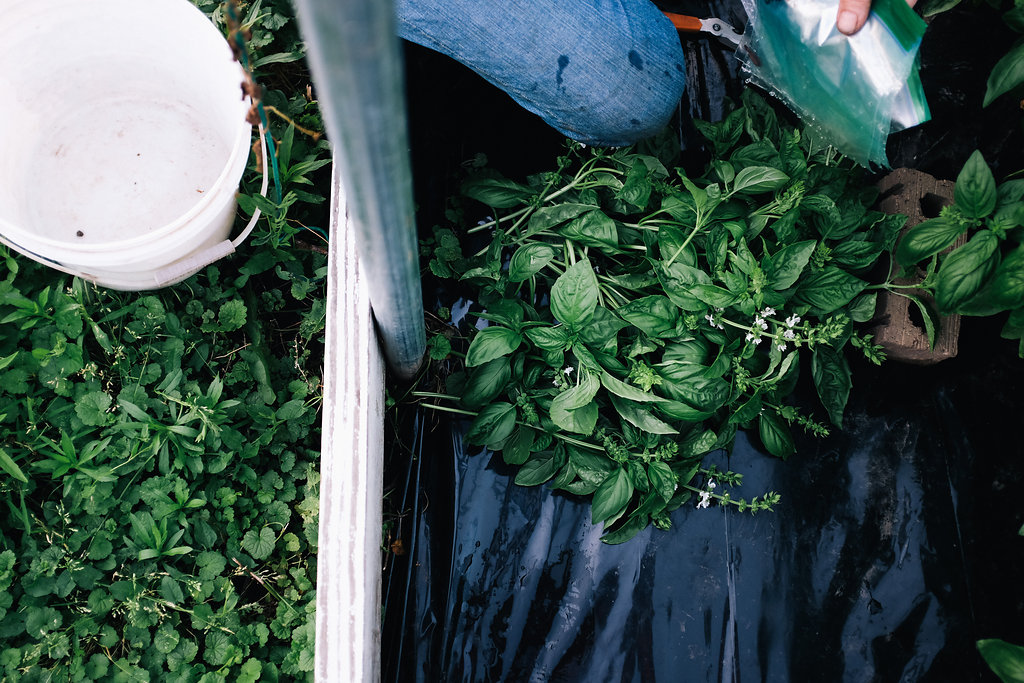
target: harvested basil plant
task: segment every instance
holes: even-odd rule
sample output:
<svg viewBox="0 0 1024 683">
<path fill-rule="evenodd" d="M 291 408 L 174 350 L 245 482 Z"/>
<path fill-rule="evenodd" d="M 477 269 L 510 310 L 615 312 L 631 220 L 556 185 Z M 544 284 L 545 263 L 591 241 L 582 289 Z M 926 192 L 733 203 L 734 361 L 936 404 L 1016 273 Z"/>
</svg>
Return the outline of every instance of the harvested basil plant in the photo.
<svg viewBox="0 0 1024 683">
<path fill-rule="evenodd" d="M 728 491 L 741 484 L 742 475 L 701 464 L 708 452 L 729 448 L 738 429 L 754 431 L 769 454 L 785 459 L 795 451 L 792 427 L 820 435 L 829 433 L 825 421 L 840 427 L 852 377 L 845 351 L 851 345 L 878 364 L 882 350 L 854 326 L 873 318 L 877 291 L 889 284 L 870 285 L 866 275 L 883 255 L 889 255 L 904 218 L 868 210 L 877 194 L 859 170 L 830 149 L 813 149 L 797 130 L 783 124 L 761 98 L 748 92 L 739 108 L 718 124 L 697 122 L 713 156 L 700 176 L 672 166 L 671 156 L 634 149 L 591 150 L 572 143 L 555 170 L 518 183 L 485 169 L 464 184 L 461 194 L 473 201 L 451 215 L 482 213 L 478 201 L 494 215 L 472 228 L 438 228 L 423 248 L 433 274 L 471 288 L 461 293 L 477 304 L 457 332 L 444 329 L 430 344 L 435 359 L 447 357 L 452 339 L 466 341 L 463 368 L 446 378 L 445 392 L 412 391 L 417 401 L 471 418 L 466 440 L 501 453 L 507 463 L 518 466 L 517 485 L 540 485 L 592 498 L 592 522 L 604 523 L 606 543 L 622 543 L 650 524 L 667 529 L 670 512 L 693 500 L 697 507 L 727 503 L 752 512 L 772 508 L 780 497 L 769 491 L 747 500 Z M 801 372 L 810 372 L 821 404 L 811 412 L 790 399 Z"/>
</svg>

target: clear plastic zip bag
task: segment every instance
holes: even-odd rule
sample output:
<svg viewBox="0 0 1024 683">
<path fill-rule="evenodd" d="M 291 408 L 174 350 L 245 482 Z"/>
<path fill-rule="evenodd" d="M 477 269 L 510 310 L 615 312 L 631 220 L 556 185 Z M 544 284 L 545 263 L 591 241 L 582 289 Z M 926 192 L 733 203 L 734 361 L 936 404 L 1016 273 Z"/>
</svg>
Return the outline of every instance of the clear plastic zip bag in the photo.
<svg viewBox="0 0 1024 683">
<path fill-rule="evenodd" d="M 877 165 L 888 168 L 885 146 L 889 133 L 923 123 L 930 115 L 918 72 L 917 54 L 926 25 L 903 0 L 876 0 L 865 26 L 851 37 L 835 28 L 839 0 L 742 0 L 749 17 L 743 50 L 738 50 L 751 81 L 783 101 L 803 119 L 812 134 L 864 166 Z"/>
</svg>

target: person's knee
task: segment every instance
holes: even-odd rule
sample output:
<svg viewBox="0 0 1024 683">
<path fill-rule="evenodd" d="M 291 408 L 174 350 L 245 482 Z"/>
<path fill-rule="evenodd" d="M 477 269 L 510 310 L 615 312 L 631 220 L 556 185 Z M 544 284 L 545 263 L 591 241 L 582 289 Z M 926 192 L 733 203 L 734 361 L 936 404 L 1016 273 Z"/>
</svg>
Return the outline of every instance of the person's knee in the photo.
<svg viewBox="0 0 1024 683">
<path fill-rule="evenodd" d="M 636 51 L 627 51 L 624 56 L 629 66 L 625 69 L 609 63 L 606 74 L 593 74 L 594 79 L 602 85 L 588 96 L 579 97 L 576 111 L 560 120 L 554 115 L 548 122 L 573 139 L 595 146 L 625 146 L 657 134 L 670 120 L 677 109 L 685 88 L 685 69 L 681 51 L 676 55 L 659 53 L 656 59 L 645 59 Z"/>
<path fill-rule="evenodd" d="M 510 0 L 500 4 L 430 0 L 399 0 L 398 5 L 399 35 L 454 57 L 508 93 L 518 103 L 567 136 L 596 146 L 623 146 L 657 133 L 671 118 L 685 87 L 685 67 L 679 38 L 670 21 L 648 0 L 577 0 Z"/>
</svg>

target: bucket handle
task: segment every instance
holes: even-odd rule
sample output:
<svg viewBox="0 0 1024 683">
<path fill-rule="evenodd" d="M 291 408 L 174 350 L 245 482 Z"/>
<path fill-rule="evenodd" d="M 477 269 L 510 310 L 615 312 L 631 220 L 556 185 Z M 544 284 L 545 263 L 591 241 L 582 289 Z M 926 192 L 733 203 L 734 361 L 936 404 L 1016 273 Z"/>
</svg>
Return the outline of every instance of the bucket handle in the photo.
<svg viewBox="0 0 1024 683">
<path fill-rule="evenodd" d="M 249 236 L 261 215 L 260 209 L 256 207 L 253 214 L 243 230 L 234 240 L 225 240 L 215 244 L 194 255 L 175 262 L 168 266 L 157 270 L 154 274 L 155 288 L 160 288 L 180 281 L 198 272 L 207 266 L 233 253 Z M 265 133 L 263 126 L 259 123 L 260 145 L 262 159 L 263 177 L 260 193 L 266 197 L 269 181 L 267 147 L 263 140 Z"/>
</svg>

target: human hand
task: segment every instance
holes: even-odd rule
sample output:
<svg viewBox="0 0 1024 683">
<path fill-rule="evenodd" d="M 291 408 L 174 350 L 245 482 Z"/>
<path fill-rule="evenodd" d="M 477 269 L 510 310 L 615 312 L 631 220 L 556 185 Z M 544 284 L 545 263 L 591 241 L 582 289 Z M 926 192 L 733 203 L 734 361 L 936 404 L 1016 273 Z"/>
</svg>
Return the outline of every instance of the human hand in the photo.
<svg viewBox="0 0 1024 683">
<path fill-rule="evenodd" d="M 871 0 L 839 0 L 839 7 L 836 24 L 839 31 L 847 35 L 851 35 L 859 31 L 866 21 L 868 17 L 871 5 Z M 907 0 L 908 5 L 912 7 L 916 4 L 916 0 Z"/>
</svg>

